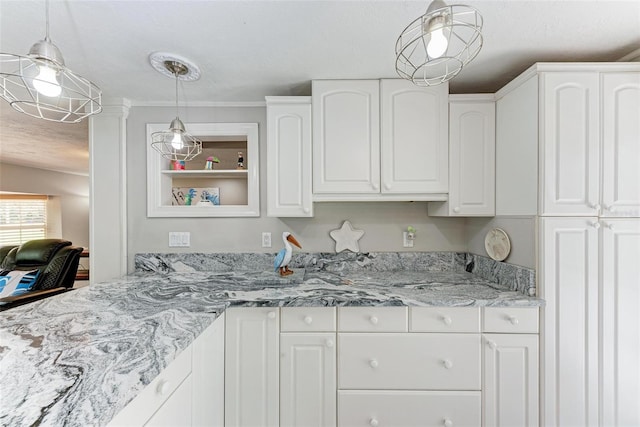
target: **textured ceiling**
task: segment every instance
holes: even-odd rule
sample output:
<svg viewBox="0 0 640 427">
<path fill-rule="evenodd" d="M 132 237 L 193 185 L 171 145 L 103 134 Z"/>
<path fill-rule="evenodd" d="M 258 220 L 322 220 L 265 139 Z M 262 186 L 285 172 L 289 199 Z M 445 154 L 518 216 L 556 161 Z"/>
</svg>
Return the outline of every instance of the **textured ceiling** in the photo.
<svg viewBox="0 0 640 427">
<path fill-rule="evenodd" d="M 404 27 L 426 10 L 428 1 L 252 1 L 186 0 L 160 1 L 52 0 L 50 10 L 51 39 L 61 50 L 69 67 L 75 72 L 90 78 L 102 88 L 104 97 L 125 97 L 136 103 L 172 103 L 174 98 L 173 82 L 152 69 L 147 60 L 150 51 L 175 52 L 198 64 L 202 72 L 200 81 L 182 83 L 181 101 L 189 103 L 236 101 L 263 101 L 265 95 L 310 95 L 310 80 L 324 78 L 394 78 L 394 43 Z M 478 57 L 449 84 L 453 93 L 494 92 L 533 63 L 543 61 L 613 61 L 640 47 L 640 0 L 617 1 L 525 1 L 503 0 L 499 1 L 460 1 L 478 8 L 484 18 L 484 45 Z M 0 51 L 26 54 L 33 43 L 44 36 L 44 0 L 0 0 Z M 86 172 L 88 162 L 77 157 L 75 150 L 81 146 L 68 132 L 86 137 L 86 127 L 60 132 L 27 131 L 28 144 L 38 143 L 38 152 L 48 156 L 47 165 L 65 165 L 57 156 L 68 158 L 71 164 L 58 168 Z M 3 129 L 10 123 L 10 130 L 0 129 L 0 157 L 5 162 L 37 161 L 34 153 L 24 157 L 19 138 L 34 122 L 22 117 L 14 118 L 2 108 L 0 114 Z"/>
</svg>

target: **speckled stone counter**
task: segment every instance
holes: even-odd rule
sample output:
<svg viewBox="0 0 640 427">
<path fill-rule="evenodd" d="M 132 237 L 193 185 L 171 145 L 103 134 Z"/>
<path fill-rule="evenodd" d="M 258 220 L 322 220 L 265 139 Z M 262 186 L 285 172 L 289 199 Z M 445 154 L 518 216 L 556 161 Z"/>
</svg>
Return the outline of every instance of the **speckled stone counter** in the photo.
<svg viewBox="0 0 640 427">
<path fill-rule="evenodd" d="M 281 278 L 270 271 L 174 271 L 166 273 L 141 271 L 119 280 L 98 284 L 11 309 L 0 313 L 0 425 L 104 425 L 140 392 L 162 370 L 229 306 L 455 306 L 540 306 L 543 301 L 466 271 L 443 271 L 437 268 L 396 271 L 378 271 L 328 263 L 337 268 L 295 268 L 292 276 Z M 256 267 L 250 261 L 244 267 Z"/>
</svg>

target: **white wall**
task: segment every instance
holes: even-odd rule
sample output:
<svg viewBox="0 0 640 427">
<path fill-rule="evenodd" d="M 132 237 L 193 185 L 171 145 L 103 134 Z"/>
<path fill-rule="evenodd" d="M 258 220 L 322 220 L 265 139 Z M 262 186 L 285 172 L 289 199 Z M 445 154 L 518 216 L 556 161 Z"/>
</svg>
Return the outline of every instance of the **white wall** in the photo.
<svg viewBox="0 0 640 427">
<path fill-rule="evenodd" d="M 224 107 L 190 108 L 186 113 L 181 109 L 180 116 L 188 128 L 188 123 L 217 122 L 258 122 L 260 135 L 260 195 L 261 217 L 254 218 L 146 218 L 146 141 L 145 127 L 147 123 L 169 123 L 175 116 L 174 108 L 152 107 L 131 107 L 127 122 L 127 163 L 128 243 L 129 271 L 133 270 L 133 257 L 136 253 L 149 252 L 276 252 L 282 245 L 280 238 L 282 231 L 289 230 L 298 238 L 305 252 L 334 251 L 335 244 L 328 234 L 330 230 L 340 227 L 345 219 L 350 220 L 354 227 L 366 231 L 360 242 L 360 251 L 402 251 L 407 249 L 402 247 L 402 231 L 410 224 L 418 230 L 413 251 L 466 251 L 465 227 L 465 220 L 460 218 L 431 218 L 427 216 L 426 202 L 344 203 L 315 203 L 315 218 L 268 218 L 266 214 L 266 107 Z M 168 247 L 168 231 L 191 231 L 191 247 L 182 249 Z M 261 248 L 261 234 L 264 230 L 272 232 L 274 245 L 270 248 Z"/>
<path fill-rule="evenodd" d="M 60 209 L 59 214 L 61 230 L 52 230 L 55 236 L 70 240 L 76 246 L 89 247 L 89 178 L 85 176 L 52 171 L 9 164 L 0 163 L 0 191 L 17 192 L 57 196 L 54 204 L 50 202 L 49 206 L 59 205 Z M 58 215 L 54 211 L 53 215 Z"/>
<path fill-rule="evenodd" d="M 494 228 L 500 228 L 504 230 L 509 237 L 511 245 L 511 252 L 505 262 L 531 268 L 536 268 L 536 259 L 535 240 L 536 232 L 535 217 L 531 216 L 501 216 L 493 218 L 468 218 L 466 228 L 467 248 L 468 252 L 480 255 L 488 256 L 484 246 L 484 240 L 487 232 Z"/>
</svg>

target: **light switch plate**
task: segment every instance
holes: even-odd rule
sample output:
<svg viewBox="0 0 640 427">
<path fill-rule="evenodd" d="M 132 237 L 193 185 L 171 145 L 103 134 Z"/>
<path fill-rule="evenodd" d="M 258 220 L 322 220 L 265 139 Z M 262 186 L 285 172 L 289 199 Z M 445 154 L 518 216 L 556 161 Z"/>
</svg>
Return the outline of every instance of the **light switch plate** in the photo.
<svg viewBox="0 0 640 427">
<path fill-rule="evenodd" d="M 169 232 L 169 247 L 190 247 L 190 232 Z"/>
</svg>

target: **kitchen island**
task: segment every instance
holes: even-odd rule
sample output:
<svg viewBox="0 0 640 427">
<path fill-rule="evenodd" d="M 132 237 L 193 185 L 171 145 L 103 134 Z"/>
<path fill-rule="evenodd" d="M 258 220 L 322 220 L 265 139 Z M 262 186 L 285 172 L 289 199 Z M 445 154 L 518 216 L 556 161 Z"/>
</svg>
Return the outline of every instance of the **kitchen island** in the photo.
<svg viewBox="0 0 640 427">
<path fill-rule="evenodd" d="M 271 271 L 208 271 L 138 272 L 118 280 L 94 285 L 0 313 L 0 425 L 105 425 L 135 397 L 228 307 L 381 306 L 525 306 L 534 307 L 542 305 L 543 301 L 465 271 L 375 271 L 367 270 L 331 271 L 321 268 L 296 268 L 294 275 L 282 278 Z"/>
</svg>

